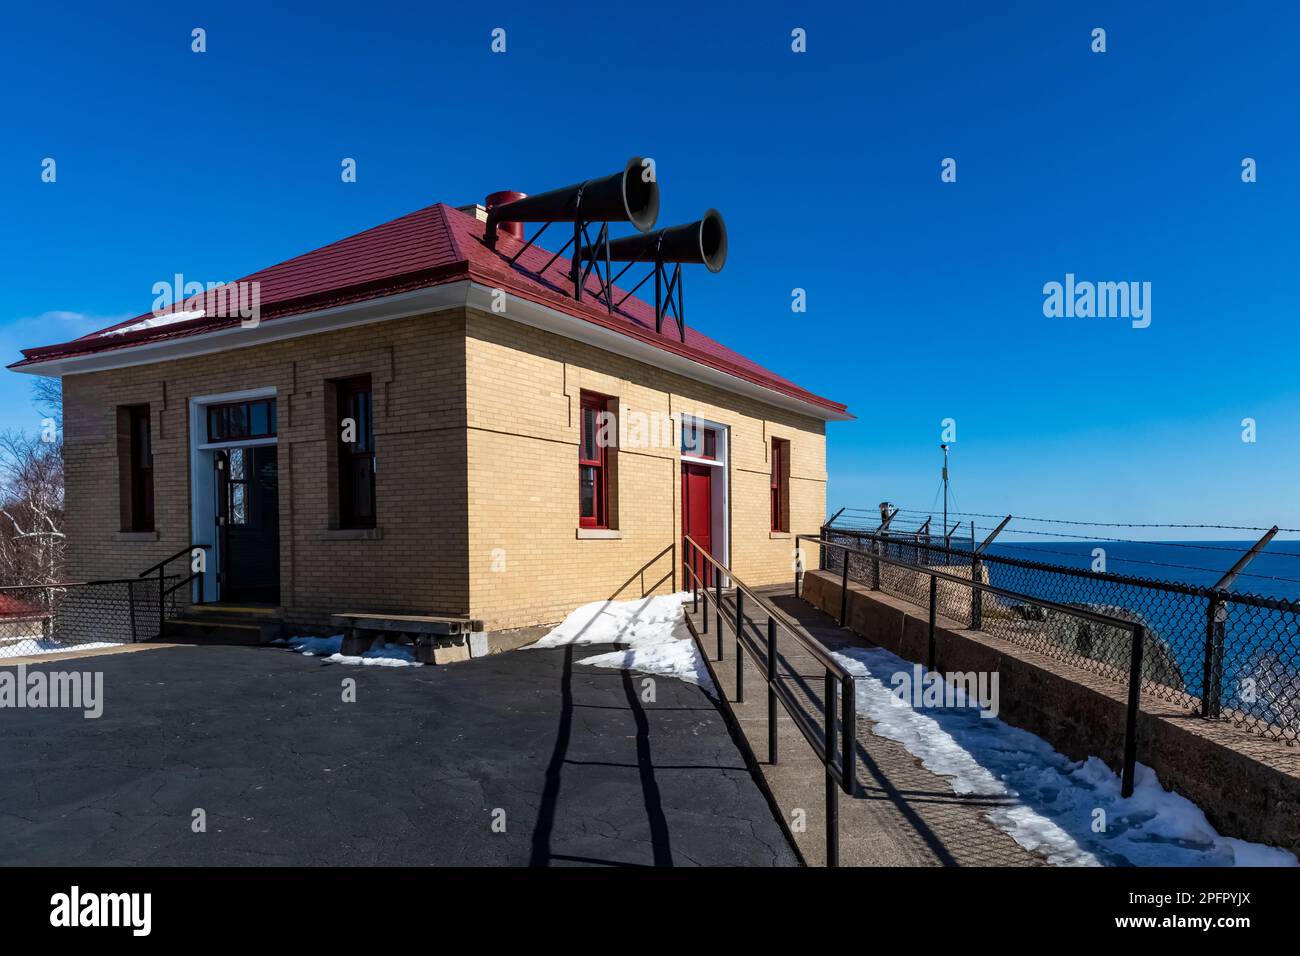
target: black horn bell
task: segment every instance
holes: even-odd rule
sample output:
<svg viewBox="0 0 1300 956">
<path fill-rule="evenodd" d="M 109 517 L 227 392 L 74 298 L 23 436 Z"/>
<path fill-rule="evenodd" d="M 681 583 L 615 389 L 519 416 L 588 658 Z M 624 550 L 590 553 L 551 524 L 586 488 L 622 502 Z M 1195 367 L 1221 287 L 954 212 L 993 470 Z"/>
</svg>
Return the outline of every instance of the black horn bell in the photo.
<svg viewBox="0 0 1300 956">
<path fill-rule="evenodd" d="M 558 221 L 629 222 L 642 233 L 650 230 L 656 222 L 659 208 L 659 188 L 656 181 L 644 179 L 644 161 L 642 157 L 632 157 L 620 172 L 531 196 L 495 207 L 489 211 L 485 238 L 490 246 L 495 243 L 497 223 L 506 222 L 553 222 Z"/>
<path fill-rule="evenodd" d="M 705 265 L 713 273 L 721 272 L 727 257 L 727 231 L 721 214 L 716 209 L 709 209 L 700 220 L 690 223 L 668 227 L 649 233 L 609 241 L 609 258 L 614 261 L 658 261 Z M 600 257 L 602 250 L 588 250 Z"/>
</svg>

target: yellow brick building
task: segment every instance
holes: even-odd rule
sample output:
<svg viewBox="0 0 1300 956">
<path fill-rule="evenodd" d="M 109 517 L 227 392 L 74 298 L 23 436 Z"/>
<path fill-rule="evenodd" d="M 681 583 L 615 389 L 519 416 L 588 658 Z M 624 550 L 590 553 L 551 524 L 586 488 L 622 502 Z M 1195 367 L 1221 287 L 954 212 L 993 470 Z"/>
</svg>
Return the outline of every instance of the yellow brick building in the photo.
<svg viewBox="0 0 1300 956">
<path fill-rule="evenodd" d="M 695 520 L 715 554 L 751 585 L 782 581 L 792 574 L 792 532 L 816 531 L 826 515 L 826 422 L 849 418 L 843 406 L 807 392 L 695 331 L 656 330 L 651 308 L 633 297 L 615 311 L 564 293 L 565 260 L 541 270 L 550 255 L 534 247 L 510 263 L 523 244 L 503 233 L 494 250 L 482 244 L 482 217 L 438 204 L 240 280 L 261 290 L 258 316 L 219 315 L 193 298 L 164 314 L 147 315 L 69 343 L 26 350 L 14 369 L 63 378 L 69 574 L 74 579 L 128 576 L 194 545 L 205 546 L 205 565 L 192 599 L 274 606 L 288 623 L 319 625 L 343 611 L 463 615 L 481 620 L 489 630 L 554 622 L 581 603 L 683 589 L 683 522 Z M 598 447 L 589 445 L 593 420 L 606 429 Z"/>
</svg>

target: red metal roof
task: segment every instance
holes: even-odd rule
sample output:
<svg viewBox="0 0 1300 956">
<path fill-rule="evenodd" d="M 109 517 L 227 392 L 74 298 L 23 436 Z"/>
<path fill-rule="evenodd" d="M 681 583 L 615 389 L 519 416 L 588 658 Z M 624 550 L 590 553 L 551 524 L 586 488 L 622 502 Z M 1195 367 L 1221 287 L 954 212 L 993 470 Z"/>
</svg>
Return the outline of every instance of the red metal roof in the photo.
<svg viewBox="0 0 1300 956">
<path fill-rule="evenodd" d="M 839 414 L 847 413 L 844 405 L 813 394 L 688 326 L 684 344 L 670 318 L 660 334 L 655 331 L 653 305 L 631 296 L 611 316 L 602 305 L 589 300 L 578 302 L 572 298 L 568 259 L 560 256 L 543 275 L 540 271 L 552 254 L 536 246 L 527 250 L 513 267 L 508 260 L 524 244 L 509 235 L 500 236 L 495 252 L 481 243 L 484 223 L 440 202 L 242 278 L 240 282 L 259 282 L 260 322 L 467 279 L 490 286 L 616 331 L 786 395 Z M 128 327 L 154 317 L 148 313 L 68 342 L 22 350 L 25 358 L 9 367 L 20 368 L 47 361 L 123 349 L 143 344 L 182 338 L 238 325 L 238 317 L 203 317 L 109 335 L 104 332 Z M 594 294 L 599 287 L 593 275 L 584 288 Z M 180 305 L 180 312 L 195 300 Z"/>
</svg>

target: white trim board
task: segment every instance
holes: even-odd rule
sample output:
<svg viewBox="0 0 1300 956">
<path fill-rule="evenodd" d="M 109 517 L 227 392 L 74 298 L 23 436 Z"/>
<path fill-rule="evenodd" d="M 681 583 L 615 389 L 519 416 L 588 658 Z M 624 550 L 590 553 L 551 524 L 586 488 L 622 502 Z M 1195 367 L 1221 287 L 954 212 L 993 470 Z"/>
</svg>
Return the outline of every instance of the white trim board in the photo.
<svg viewBox="0 0 1300 956">
<path fill-rule="evenodd" d="M 517 296 L 507 295 L 505 313 L 492 311 L 496 290 L 467 279 L 429 288 L 272 320 L 253 328 L 234 327 L 97 353 L 53 359 L 12 370 L 42 376 L 60 376 L 108 370 L 213 353 L 339 329 L 466 307 L 550 332 L 769 404 L 825 421 L 848 421 L 853 417 L 789 395 L 618 332 Z"/>
</svg>

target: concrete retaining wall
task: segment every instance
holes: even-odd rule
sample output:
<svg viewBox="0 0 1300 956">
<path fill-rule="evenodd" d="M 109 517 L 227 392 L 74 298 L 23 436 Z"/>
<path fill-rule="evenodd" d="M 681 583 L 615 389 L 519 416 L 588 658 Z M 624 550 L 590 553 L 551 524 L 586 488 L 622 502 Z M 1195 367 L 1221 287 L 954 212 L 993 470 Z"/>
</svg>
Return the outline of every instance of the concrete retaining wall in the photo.
<svg viewBox="0 0 1300 956">
<path fill-rule="evenodd" d="M 1223 721 L 1205 721 L 1169 703 L 1144 695 L 1138 723 L 1138 760 L 1154 769 L 1163 785 L 1194 801 L 1223 835 L 1282 847 L 1300 854 L 1300 749 L 1262 738 Z M 1097 755 L 1117 772 L 1121 766 L 1126 705 L 1124 684 L 1071 666 L 983 633 L 965 630 L 963 623 L 940 617 L 936 629 L 936 667 L 941 671 L 998 672 L 1001 720 L 1040 736 L 1074 761 Z M 847 626 L 874 643 L 910 661 L 925 663 L 928 649 L 927 611 L 850 581 Z M 811 571 L 804 575 L 802 597 L 837 618 L 841 607 L 840 577 L 832 572 Z"/>
</svg>

